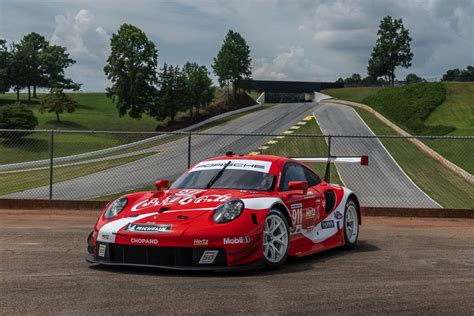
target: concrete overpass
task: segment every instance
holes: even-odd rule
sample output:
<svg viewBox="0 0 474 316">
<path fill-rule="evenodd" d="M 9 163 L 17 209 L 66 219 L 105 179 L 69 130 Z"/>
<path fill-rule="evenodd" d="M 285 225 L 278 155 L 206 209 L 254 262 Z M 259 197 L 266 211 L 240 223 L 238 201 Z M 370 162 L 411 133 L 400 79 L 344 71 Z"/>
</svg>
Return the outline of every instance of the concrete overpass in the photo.
<svg viewBox="0 0 474 316">
<path fill-rule="evenodd" d="M 267 93 L 269 92 L 284 93 L 305 93 L 305 100 L 310 101 L 314 100 L 314 92 L 319 92 L 322 90 L 329 88 L 344 88 L 344 83 L 328 82 L 319 82 L 297 81 L 284 81 L 262 80 L 249 80 L 238 83 L 238 87 L 243 88 L 247 90 L 254 90 Z"/>
</svg>

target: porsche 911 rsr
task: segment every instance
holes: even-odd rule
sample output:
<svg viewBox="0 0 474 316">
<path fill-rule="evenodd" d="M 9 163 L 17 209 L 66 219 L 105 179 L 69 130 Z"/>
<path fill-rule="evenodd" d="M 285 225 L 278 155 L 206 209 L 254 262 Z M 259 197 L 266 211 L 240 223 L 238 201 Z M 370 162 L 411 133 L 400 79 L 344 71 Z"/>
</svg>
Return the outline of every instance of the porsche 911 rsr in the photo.
<svg viewBox="0 0 474 316">
<path fill-rule="evenodd" d="M 356 245 L 361 221 L 360 206 L 356 195 L 347 188 L 329 184 L 303 163 L 331 161 L 367 163 L 367 157 L 323 158 L 294 159 L 268 155 L 246 156 L 230 154 L 206 160 L 193 165 L 171 185 L 165 180 L 156 180 L 156 191 L 131 193 L 110 202 L 105 207 L 88 239 L 88 262 L 97 264 L 139 266 L 179 269 L 202 269 L 219 270 L 261 267 L 277 267 L 284 263 L 288 256 L 300 257 L 336 247 L 351 249 Z"/>
</svg>

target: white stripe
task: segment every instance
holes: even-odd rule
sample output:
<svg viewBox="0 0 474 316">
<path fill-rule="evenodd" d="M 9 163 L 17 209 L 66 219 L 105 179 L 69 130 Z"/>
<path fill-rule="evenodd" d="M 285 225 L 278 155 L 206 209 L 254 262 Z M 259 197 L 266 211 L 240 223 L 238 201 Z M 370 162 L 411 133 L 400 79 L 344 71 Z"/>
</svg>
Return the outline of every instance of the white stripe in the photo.
<svg viewBox="0 0 474 316">
<path fill-rule="evenodd" d="M 104 225 L 100 228 L 99 233 L 97 239 L 98 241 L 114 243 L 116 234 L 119 230 L 128 224 L 138 220 L 158 214 L 158 212 L 154 212 L 152 213 L 144 214 L 134 217 L 128 217 L 115 220 Z"/>
<path fill-rule="evenodd" d="M 255 198 L 248 198 L 240 199 L 244 202 L 245 208 L 256 210 L 270 209 L 274 204 L 279 202 L 283 205 L 285 205 L 281 199 L 280 198 L 272 197 L 259 197 Z"/>
<path fill-rule="evenodd" d="M 348 197 L 352 192 L 348 189 L 344 187 L 344 194 L 341 201 L 337 207 L 322 221 L 334 221 L 334 227 L 332 228 L 322 229 L 321 222 L 316 225 L 311 231 L 303 230 L 301 232 L 305 237 L 311 240 L 315 243 L 320 243 L 329 238 L 337 234 L 339 229 L 343 229 L 344 224 L 344 220 L 345 206 L 347 202 Z M 334 215 L 336 211 L 340 212 L 343 215 L 341 219 L 336 219 Z"/>
</svg>

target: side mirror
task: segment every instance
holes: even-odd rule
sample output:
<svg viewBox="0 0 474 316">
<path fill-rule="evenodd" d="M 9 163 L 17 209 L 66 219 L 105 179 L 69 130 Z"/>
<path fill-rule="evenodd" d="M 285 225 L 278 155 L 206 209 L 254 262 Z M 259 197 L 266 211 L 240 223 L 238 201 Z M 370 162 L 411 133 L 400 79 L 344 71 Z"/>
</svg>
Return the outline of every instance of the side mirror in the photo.
<svg viewBox="0 0 474 316">
<path fill-rule="evenodd" d="M 305 195 L 307 194 L 308 186 L 308 182 L 306 181 L 290 181 L 288 184 L 289 189 L 292 190 L 302 190 L 302 194 Z"/>
<path fill-rule="evenodd" d="M 161 190 L 169 188 L 170 184 L 169 186 L 169 181 L 167 180 L 156 180 L 155 183 L 155 185 L 158 191 L 162 191 Z"/>
</svg>

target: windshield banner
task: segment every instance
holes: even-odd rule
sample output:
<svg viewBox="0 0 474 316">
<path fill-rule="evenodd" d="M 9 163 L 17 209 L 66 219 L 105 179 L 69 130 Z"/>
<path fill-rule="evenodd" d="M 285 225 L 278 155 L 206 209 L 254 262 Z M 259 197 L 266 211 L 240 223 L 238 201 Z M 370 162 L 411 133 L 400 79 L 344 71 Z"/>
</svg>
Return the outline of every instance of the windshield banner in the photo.
<svg viewBox="0 0 474 316">
<path fill-rule="evenodd" d="M 229 160 L 217 160 L 205 161 L 201 162 L 192 168 L 190 172 L 205 170 L 217 169 L 221 169 L 230 161 L 232 162 L 225 169 L 233 169 L 255 171 L 265 173 L 269 172 L 271 166 L 271 162 L 267 161 L 255 160 L 243 160 L 245 159 L 233 160 L 229 159 Z"/>
</svg>

